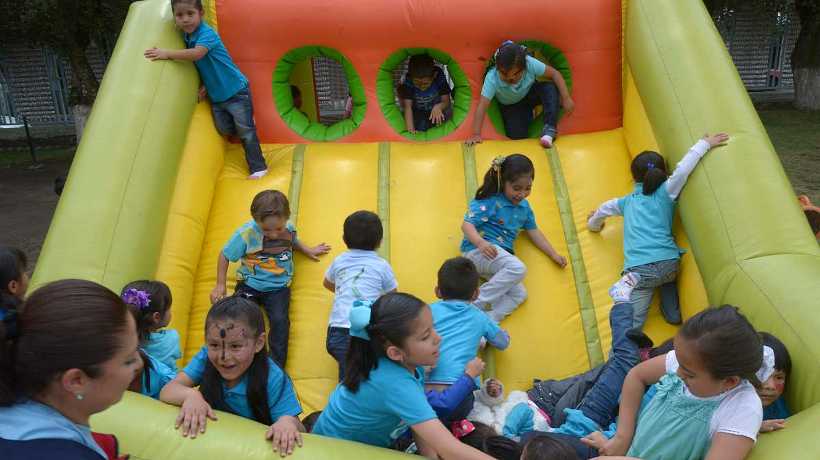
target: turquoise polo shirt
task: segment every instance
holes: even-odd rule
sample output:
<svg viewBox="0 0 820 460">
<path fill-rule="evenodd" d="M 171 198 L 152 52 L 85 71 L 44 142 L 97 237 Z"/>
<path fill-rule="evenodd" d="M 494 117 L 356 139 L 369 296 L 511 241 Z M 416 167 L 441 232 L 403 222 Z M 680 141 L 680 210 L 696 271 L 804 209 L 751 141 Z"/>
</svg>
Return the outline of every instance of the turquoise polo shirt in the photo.
<svg viewBox="0 0 820 460">
<path fill-rule="evenodd" d="M 205 56 L 194 62 L 211 101 L 215 103 L 223 102 L 229 99 L 241 90 L 248 86 L 248 80 L 234 63 L 218 34 L 206 22 L 201 22 L 200 26 L 190 34 L 184 34 L 184 41 L 188 49 L 200 46 L 207 48 L 208 52 Z"/>
<path fill-rule="evenodd" d="M 489 70 L 485 77 L 481 92 L 481 95 L 491 100 L 494 96 L 500 104 L 509 105 L 514 104 L 520 101 L 526 96 L 537 77 L 544 75 L 546 69 L 546 65 L 529 55 L 526 58 L 526 67 L 521 78 L 516 84 L 512 85 L 503 81 L 500 77 L 495 67 Z"/>
<path fill-rule="evenodd" d="M 275 423 L 282 415 L 297 416 L 303 411 L 297 398 L 291 380 L 272 360 L 268 357 L 268 375 L 267 384 L 268 404 L 271 420 Z M 224 401 L 232 413 L 250 419 L 254 419 L 248 400 L 247 393 L 248 378 L 247 372 L 233 388 L 228 388 L 222 383 Z M 208 359 L 206 345 L 195 355 L 183 371 L 196 385 L 200 385 Z"/>
<path fill-rule="evenodd" d="M 675 201 L 671 198 L 664 181 L 651 195 L 643 195 L 643 183 L 636 183 L 632 193 L 623 197 L 618 200 L 618 205 L 624 216 L 624 269 L 670 259 L 678 259 L 684 252 L 676 244 L 672 235 Z"/>
<path fill-rule="evenodd" d="M 493 345 L 503 349 L 508 345 L 508 337 L 490 317 L 469 302 L 461 300 L 444 300 L 430 304 L 434 323 L 434 328 L 441 337 L 439 360 L 426 380 L 430 383 L 452 384 L 464 374 L 466 364 L 475 357 L 482 336 Z"/>
<path fill-rule="evenodd" d="M 488 198 L 481 200 L 472 200 L 469 205 L 469 209 L 465 215 L 464 221 L 471 223 L 485 240 L 501 247 L 510 253 L 514 254 L 513 244 L 521 229 L 528 230 L 537 228 L 533 212 L 528 202 L 524 200 L 517 205 L 515 205 L 507 199 L 503 193 L 498 193 Z M 477 248 L 465 237 L 461 244 L 460 252 L 465 253 Z"/>
<path fill-rule="evenodd" d="M 180 337 L 177 331 L 173 329 L 164 329 L 150 333 L 149 338 L 142 348 L 151 356 L 176 372 L 177 366 L 177 362 L 182 356 L 180 346 Z"/>
<path fill-rule="evenodd" d="M 377 367 L 370 372 L 369 378 L 361 382 L 358 392 L 354 393 L 340 383 L 331 395 L 328 403 L 314 426 L 312 433 L 331 437 L 359 442 L 387 448 L 411 426 L 437 418 L 436 414 L 428 402 L 423 388 L 424 372 L 420 366 L 413 374 L 400 365 L 382 356 L 377 363 Z"/>
<path fill-rule="evenodd" d="M 159 395 L 162 388 L 176 377 L 176 371 L 146 352 L 145 355 L 149 362 L 144 364 L 141 380 L 141 386 L 140 393 L 155 399 L 159 399 Z"/>
<path fill-rule="evenodd" d="M 234 262 L 241 260 L 241 264 L 237 271 L 237 281 L 243 281 L 253 289 L 262 292 L 269 292 L 289 286 L 293 275 L 293 246 L 297 241 L 295 228 L 289 221 L 284 230 L 274 235 L 265 236 L 262 230 L 255 221 L 251 220 L 238 229 L 224 247 L 222 253 L 229 261 Z"/>
</svg>

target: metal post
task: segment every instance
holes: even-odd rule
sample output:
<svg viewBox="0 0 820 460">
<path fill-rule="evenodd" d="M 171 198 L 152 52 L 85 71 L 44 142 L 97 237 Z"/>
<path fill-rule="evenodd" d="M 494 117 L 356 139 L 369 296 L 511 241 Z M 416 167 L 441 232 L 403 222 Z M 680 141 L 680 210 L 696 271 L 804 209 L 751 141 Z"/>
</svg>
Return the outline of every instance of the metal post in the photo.
<svg viewBox="0 0 820 460">
<path fill-rule="evenodd" d="M 37 159 L 33 142 L 29 128 L 28 118 L 24 115 L 22 117 L 23 119 L 27 142 L 32 159 L 33 163 L 32 165 L 32 169 L 37 169 L 41 166 Z"/>
</svg>

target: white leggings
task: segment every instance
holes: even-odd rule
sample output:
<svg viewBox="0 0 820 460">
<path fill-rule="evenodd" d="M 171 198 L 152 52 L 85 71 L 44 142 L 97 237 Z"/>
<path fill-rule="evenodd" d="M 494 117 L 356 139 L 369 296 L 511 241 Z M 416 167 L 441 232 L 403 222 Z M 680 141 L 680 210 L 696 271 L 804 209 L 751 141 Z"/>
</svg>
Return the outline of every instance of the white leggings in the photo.
<svg viewBox="0 0 820 460">
<path fill-rule="evenodd" d="M 497 251 L 497 256 L 492 260 L 483 255 L 478 248 L 462 254 L 474 263 L 480 276 L 489 280 L 481 286 L 478 298 L 474 303 L 480 308 L 486 310 L 489 306 L 493 307 L 487 313 L 495 322 L 500 322 L 521 304 L 527 298 L 527 292 L 522 282 L 526 274 L 526 267 L 521 260 L 501 247 L 494 245 Z"/>
</svg>

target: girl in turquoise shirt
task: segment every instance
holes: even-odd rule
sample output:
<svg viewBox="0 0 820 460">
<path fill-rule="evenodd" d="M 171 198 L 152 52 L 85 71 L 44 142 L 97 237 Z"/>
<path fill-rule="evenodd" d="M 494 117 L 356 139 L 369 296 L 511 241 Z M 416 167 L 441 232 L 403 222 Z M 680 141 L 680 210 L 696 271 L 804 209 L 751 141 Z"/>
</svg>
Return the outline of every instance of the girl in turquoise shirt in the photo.
<svg viewBox="0 0 820 460">
<path fill-rule="evenodd" d="M 172 298 L 170 288 L 162 281 L 139 280 L 129 283 L 122 288 L 121 295 L 124 301 L 129 304 L 137 322 L 138 331 L 141 347 L 146 353 L 169 368 L 175 373 L 177 369 L 177 361 L 182 357 L 178 332 L 173 329 L 168 329 L 172 316 L 171 310 Z"/>
<path fill-rule="evenodd" d="M 439 357 L 440 338 L 434 329 L 430 308 L 422 301 L 410 294 L 392 293 L 381 296 L 372 306 L 358 301 L 350 312 L 351 341 L 346 358 L 346 369 L 343 381 L 336 388 L 311 433 L 384 447 L 389 447 L 410 428 L 421 453 L 428 458 L 490 460 L 490 457 L 460 442 L 444 427 L 427 401 L 423 387 L 424 373 L 422 366 L 435 366 Z"/>
</svg>

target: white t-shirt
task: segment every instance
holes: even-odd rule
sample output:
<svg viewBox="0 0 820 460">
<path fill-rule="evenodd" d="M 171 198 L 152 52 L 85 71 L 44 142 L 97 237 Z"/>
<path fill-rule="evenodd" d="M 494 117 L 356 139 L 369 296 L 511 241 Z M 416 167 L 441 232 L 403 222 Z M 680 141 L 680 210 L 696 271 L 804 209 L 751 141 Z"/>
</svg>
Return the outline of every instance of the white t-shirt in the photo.
<svg viewBox="0 0 820 460">
<path fill-rule="evenodd" d="M 710 438 L 719 432 L 750 438 L 755 441 L 761 425 L 763 414 L 762 403 L 754 387 L 745 379 L 740 384 L 728 391 L 719 395 L 706 398 L 702 398 L 692 395 L 688 388 L 684 385 L 684 394 L 688 397 L 698 400 L 722 400 L 713 414 L 710 424 Z M 676 373 L 679 366 L 674 349 L 666 354 L 666 373 Z"/>
<path fill-rule="evenodd" d="M 331 327 L 350 328 L 349 316 L 352 305 L 355 300 L 374 301 L 383 294 L 396 289 L 398 285 L 394 274 L 389 264 L 374 251 L 360 250 L 353 249 L 343 253 L 335 258 L 325 274 L 326 280 L 335 284 L 335 297 L 329 321 Z"/>
</svg>

